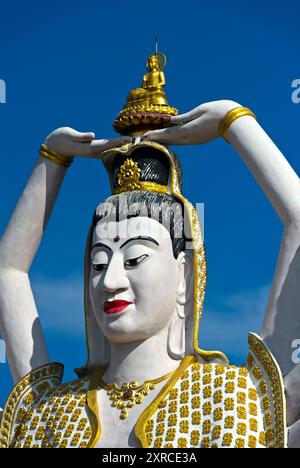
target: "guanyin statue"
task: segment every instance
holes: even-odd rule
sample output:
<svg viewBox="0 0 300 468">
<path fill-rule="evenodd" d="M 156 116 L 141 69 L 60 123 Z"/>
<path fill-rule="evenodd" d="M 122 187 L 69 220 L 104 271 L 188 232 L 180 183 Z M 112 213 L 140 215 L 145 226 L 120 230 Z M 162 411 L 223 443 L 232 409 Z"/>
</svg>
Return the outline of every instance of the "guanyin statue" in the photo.
<svg viewBox="0 0 300 468">
<path fill-rule="evenodd" d="M 78 447 L 233 448 L 300 447 L 300 367 L 292 362 L 292 341 L 300 336 L 300 188 L 299 179 L 287 161 L 258 123 L 253 112 L 232 101 L 217 101 L 201 105 L 187 114 L 179 115 L 176 109 L 168 105 L 164 89 L 164 55 L 157 53 L 150 57 L 142 88 L 132 91 L 113 126 L 122 136 L 112 140 L 97 140 L 94 133 L 81 133 L 69 128 L 61 128 L 50 134 L 43 145 L 31 176 L 0 242 L 0 330 L 6 344 L 8 361 L 15 383 L 1 416 L 0 442 L 1 448 Z M 223 136 L 233 147 L 252 173 L 284 225 L 283 239 L 266 314 L 260 334 L 249 334 L 249 355 L 247 364 L 242 367 L 231 366 L 223 352 L 201 350 L 198 340 L 206 283 L 206 260 L 201 230 L 195 208 L 184 198 L 179 160 L 167 145 L 204 144 Z M 85 367 L 77 369 L 78 380 L 63 384 L 63 364 L 50 362 L 30 284 L 29 272 L 66 173 L 74 157 L 101 158 L 110 178 L 112 194 L 96 208 L 87 237 L 84 271 L 85 320 L 88 357 Z M 75 227 L 70 225 L 70 237 Z"/>
</svg>

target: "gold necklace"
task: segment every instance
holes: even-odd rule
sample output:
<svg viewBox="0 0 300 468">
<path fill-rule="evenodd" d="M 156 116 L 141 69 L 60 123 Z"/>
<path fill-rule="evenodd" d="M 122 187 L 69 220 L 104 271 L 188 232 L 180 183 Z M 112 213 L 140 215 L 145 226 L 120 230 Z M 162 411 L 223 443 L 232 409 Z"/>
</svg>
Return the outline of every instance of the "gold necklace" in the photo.
<svg viewBox="0 0 300 468">
<path fill-rule="evenodd" d="M 125 420 L 128 416 L 130 409 L 137 405 L 142 403 L 144 399 L 149 393 L 150 390 L 154 390 L 158 384 L 170 377 L 173 373 L 173 371 L 168 374 L 156 379 L 145 381 L 141 386 L 137 381 L 133 381 L 129 383 L 123 383 L 120 389 L 116 383 L 111 384 L 107 384 L 102 381 L 100 383 L 100 388 L 103 388 L 107 393 L 111 402 L 111 406 L 115 407 L 121 411 L 120 416 L 120 420 Z"/>
</svg>

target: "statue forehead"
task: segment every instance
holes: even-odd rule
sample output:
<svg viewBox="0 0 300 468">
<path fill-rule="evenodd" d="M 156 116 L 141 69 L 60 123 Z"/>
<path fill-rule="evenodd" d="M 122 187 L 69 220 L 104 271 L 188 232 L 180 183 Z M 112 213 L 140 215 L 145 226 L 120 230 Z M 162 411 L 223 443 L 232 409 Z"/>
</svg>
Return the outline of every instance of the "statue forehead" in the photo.
<svg viewBox="0 0 300 468">
<path fill-rule="evenodd" d="M 156 220 L 145 216 L 139 216 L 128 219 L 124 219 L 119 221 L 103 219 L 98 222 L 94 230 L 93 237 L 93 243 L 107 240 L 116 243 L 116 241 L 125 240 L 139 236 L 150 236 L 158 241 L 159 245 L 166 245 L 171 243 L 171 239 L 169 231 L 167 228 Z"/>
</svg>

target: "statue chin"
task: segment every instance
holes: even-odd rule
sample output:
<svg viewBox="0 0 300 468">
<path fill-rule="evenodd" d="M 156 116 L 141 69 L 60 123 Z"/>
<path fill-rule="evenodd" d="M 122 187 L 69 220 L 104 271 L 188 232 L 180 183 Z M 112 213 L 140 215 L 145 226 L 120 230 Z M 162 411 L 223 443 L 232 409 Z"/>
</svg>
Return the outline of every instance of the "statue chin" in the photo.
<svg viewBox="0 0 300 468">
<path fill-rule="evenodd" d="M 144 330 L 137 331 L 126 327 L 119 327 L 113 330 L 111 328 L 105 330 L 105 337 L 110 344 L 127 344 L 127 345 L 135 343 L 139 343 L 143 342 L 152 337 L 157 335 L 157 333 Z"/>
<path fill-rule="evenodd" d="M 146 314 L 136 309 L 135 305 L 130 305 L 128 309 L 115 316 L 107 316 L 103 313 L 95 315 L 96 320 L 100 330 L 108 342 L 115 344 L 127 344 L 145 341 L 153 337 L 160 336 L 164 336 L 167 345 L 167 340 L 169 327 L 169 323 L 174 321 L 174 317 L 177 316 L 176 306 L 172 309 L 174 310 L 164 311 L 166 319 L 161 321 L 153 319 L 156 314 L 152 314 L 152 320 L 146 310 Z M 162 312 L 157 314 L 163 316 Z"/>
</svg>

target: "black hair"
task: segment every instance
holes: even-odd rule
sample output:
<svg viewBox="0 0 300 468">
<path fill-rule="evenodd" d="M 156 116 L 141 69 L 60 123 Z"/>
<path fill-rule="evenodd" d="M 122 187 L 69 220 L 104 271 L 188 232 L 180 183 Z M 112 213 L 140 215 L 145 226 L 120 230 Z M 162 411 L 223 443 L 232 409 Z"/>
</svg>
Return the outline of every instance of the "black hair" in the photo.
<svg viewBox="0 0 300 468">
<path fill-rule="evenodd" d="M 137 164 L 141 172 L 140 179 L 142 181 L 154 182 L 164 186 L 168 185 L 170 166 L 168 158 L 160 151 L 154 148 L 148 147 L 143 147 L 135 149 L 131 154 L 130 159 Z M 117 185 L 117 178 L 120 168 L 127 158 L 120 154 L 115 156 L 112 169 L 114 189 Z"/>
<path fill-rule="evenodd" d="M 180 253 L 184 251 L 187 239 L 184 232 L 184 207 L 178 199 L 171 195 L 162 193 L 145 191 L 133 191 L 111 196 L 100 204 L 94 214 L 93 219 L 93 226 L 95 227 L 99 221 L 105 218 L 108 222 L 110 217 L 117 221 L 124 219 L 141 216 L 153 218 L 166 227 L 170 234 L 175 259 L 177 259 Z"/>
</svg>

